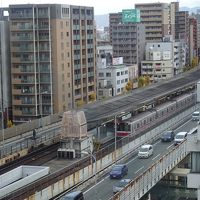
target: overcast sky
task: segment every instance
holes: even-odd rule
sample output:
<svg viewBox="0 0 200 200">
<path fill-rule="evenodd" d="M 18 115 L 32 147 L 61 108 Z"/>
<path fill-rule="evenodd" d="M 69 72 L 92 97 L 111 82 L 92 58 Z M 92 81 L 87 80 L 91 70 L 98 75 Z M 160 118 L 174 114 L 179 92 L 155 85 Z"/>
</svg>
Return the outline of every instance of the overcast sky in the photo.
<svg viewBox="0 0 200 200">
<path fill-rule="evenodd" d="M 93 14 L 97 15 L 102 14 L 107 14 L 113 12 L 119 12 L 123 9 L 125 9 L 134 8 L 134 4 L 144 2 L 142 3 L 162 2 L 168 2 L 166 3 L 172 2 L 177 0 L 160 0 L 162 1 L 154 0 L 0 0 L 1 6 L 6 7 L 10 4 L 14 4 L 39 3 L 52 3 L 77 5 L 88 6 L 90 6 L 94 7 L 95 13 Z M 195 7 L 200 6 L 200 0 L 180 0 L 180 7 L 184 7 L 186 6 L 192 8 L 190 7 Z"/>
</svg>

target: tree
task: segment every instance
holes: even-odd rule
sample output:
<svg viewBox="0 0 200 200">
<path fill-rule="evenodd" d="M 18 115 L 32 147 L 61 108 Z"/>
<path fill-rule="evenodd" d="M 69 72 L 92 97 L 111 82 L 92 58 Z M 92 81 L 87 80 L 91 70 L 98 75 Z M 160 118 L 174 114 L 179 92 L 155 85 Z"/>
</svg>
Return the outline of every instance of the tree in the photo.
<svg viewBox="0 0 200 200">
<path fill-rule="evenodd" d="M 9 128 L 13 126 L 13 124 L 11 120 L 8 120 L 7 123 L 7 127 Z"/>
<path fill-rule="evenodd" d="M 82 107 L 85 103 L 82 99 L 81 100 L 77 100 L 76 103 L 77 108 L 78 107 Z"/>
<path fill-rule="evenodd" d="M 150 83 L 150 77 L 148 76 L 144 76 L 145 81 L 144 82 L 145 86 L 149 85 Z"/>
<path fill-rule="evenodd" d="M 145 85 L 145 80 L 143 76 L 140 76 L 138 79 L 138 88 L 146 86 Z"/>
<path fill-rule="evenodd" d="M 129 80 L 126 85 L 125 87 L 126 91 L 129 91 L 133 89 L 132 83 L 133 82 Z"/>
<path fill-rule="evenodd" d="M 96 93 L 91 94 L 89 96 L 89 100 L 93 102 L 94 101 L 96 100 Z"/>
</svg>

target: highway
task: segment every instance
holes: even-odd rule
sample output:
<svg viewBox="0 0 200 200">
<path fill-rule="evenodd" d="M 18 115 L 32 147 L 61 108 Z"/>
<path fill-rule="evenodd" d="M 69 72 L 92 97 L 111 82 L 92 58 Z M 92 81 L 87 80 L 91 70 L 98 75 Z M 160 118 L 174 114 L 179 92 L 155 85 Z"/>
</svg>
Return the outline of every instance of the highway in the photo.
<svg viewBox="0 0 200 200">
<path fill-rule="evenodd" d="M 157 160 L 165 154 L 172 148 L 174 147 L 174 146 L 173 142 L 166 143 L 162 143 L 160 140 L 153 144 L 154 150 L 154 155 L 147 159 L 140 159 L 135 155 L 126 163 L 129 169 L 128 174 L 123 178 L 128 178 L 133 179 L 143 172 L 149 167 Z M 85 190 L 84 195 L 85 199 L 90 200 L 96 199 L 97 200 L 105 200 L 109 199 L 113 196 L 112 187 L 115 183 L 119 181 L 120 180 L 110 179 L 108 175 L 102 180 L 100 181 L 95 185 L 90 188 L 86 191 Z M 196 122 L 190 120 L 175 130 L 175 134 L 181 131 L 185 131 L 189 132 L 192 128 L 196 127 Z"/>
</svg>

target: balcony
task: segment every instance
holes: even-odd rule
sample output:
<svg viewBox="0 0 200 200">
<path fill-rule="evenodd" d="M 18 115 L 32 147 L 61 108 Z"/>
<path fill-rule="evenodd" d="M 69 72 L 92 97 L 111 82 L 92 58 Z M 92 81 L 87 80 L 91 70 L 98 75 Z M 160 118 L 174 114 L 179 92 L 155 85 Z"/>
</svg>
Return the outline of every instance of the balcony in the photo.
<svg viewBox="0 0 200 200">
<path fill-rule="evenodd" d="M 11 57 L 11 63 L 20 63 L 21 61 L 22 60 L 18 57 Z"/>
<path fill-rule="evenodd" d="M 12 84 L 21 84 L 21 82 L 22 84 L 21 79 L 12 79 Z"/>
<path fill-rule="evenodd" d="M 88 82 L 88 86 L 90 86 L 94 85 L 94 81 L 92 82 Z"/>
<path fill-rule="evenodd" d="M 28 111 L 23 110 L 22 113 L 22 115 L 35 116 L 35 112 L 34 111 L 30 111 L 26 110 Z"/>
<path fill-rule="evenodd" d="M 20 100 L 14 100 L 12 101 L 13 105 L 22 105 L 22 101 Z"/>
<path fill-rule="evenodd" d="M 22 91 L 21 93 L 21 89 L 13 89 L 12 91 L 13 95 L 21 95 Z"/>
<path fill-rule="evenodd" d="M 11 31 L 22 31 L 29 30 L 27 31 L 33 30 L 33 28 L 32 24 L 29 24 L 25 25 L 12 25 L 11 27 Z"/>
<path fill-rule="evenodd" d="M 13 116 L 21 116 L 22 115 L 22 111 L 21 110 L 17 110 L 13 109 Z"/>
</svg>

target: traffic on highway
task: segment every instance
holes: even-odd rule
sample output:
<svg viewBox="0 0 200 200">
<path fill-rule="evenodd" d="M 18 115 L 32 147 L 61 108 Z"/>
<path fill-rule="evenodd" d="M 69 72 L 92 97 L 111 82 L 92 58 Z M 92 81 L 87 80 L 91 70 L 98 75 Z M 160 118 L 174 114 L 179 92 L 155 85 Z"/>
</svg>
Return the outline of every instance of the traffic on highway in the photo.
<svg viewBox="0 0 200 200">
<path fill-rule="evenodd" d="M 108 172 L 108 175 L 101 180 L 95 185 L 94 185 L 85 191 L 84 192 L 84 198 L 88 200 L 99 199 L 104 200 L 112 198 L 112 197 L 115 192 L 113 189 L 117 185 L 119 185 L 120 180 L 131 180 L 135 179 L 138 175 L 142 173 L 149 167 L 157 160 L 167 153 L 172 147 L 173 149 L 175 145 L 174 140 L 165 142 L 164 143 L 161 139 L 152 144 L 153 149 L 153 153 L 149 156 L 146 158 L 140 158 L 139 159 L 138 154 L 134 154 L 131 159 L 127 162 L 125 163 L 121 162 L 115 164 L 123 164 L 127 166 L 127 171 L 124 175 L 119 178 L 110 178 L 110 172 Z M 196 127 L 197 123 L 195 122 L 190 119 L 190 120 L 185 123 L 181 126 L 173 131 L 175 135 L 180 132 L 188 132 L 195 127 Z"/>
</svg>

